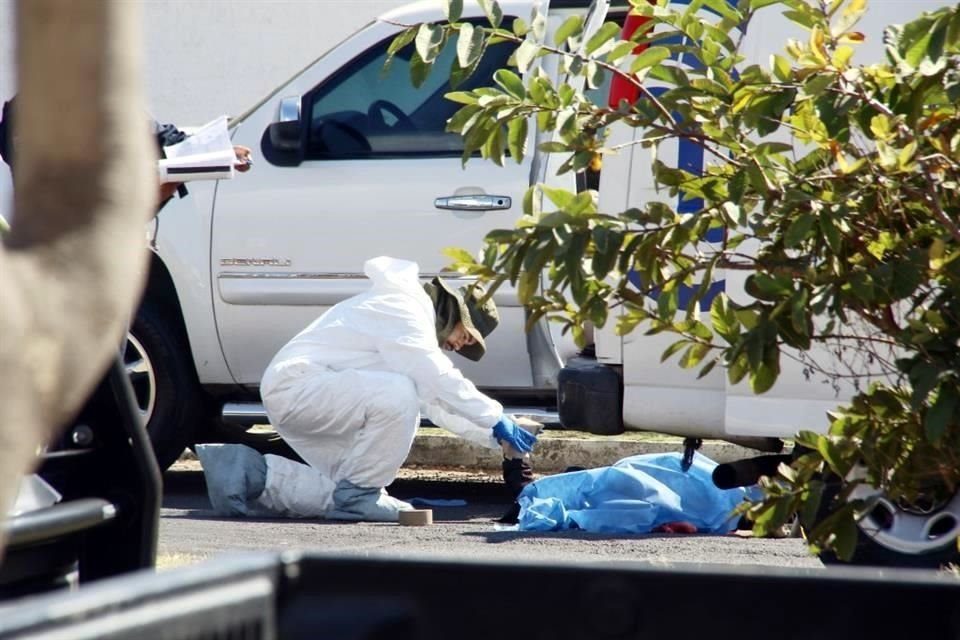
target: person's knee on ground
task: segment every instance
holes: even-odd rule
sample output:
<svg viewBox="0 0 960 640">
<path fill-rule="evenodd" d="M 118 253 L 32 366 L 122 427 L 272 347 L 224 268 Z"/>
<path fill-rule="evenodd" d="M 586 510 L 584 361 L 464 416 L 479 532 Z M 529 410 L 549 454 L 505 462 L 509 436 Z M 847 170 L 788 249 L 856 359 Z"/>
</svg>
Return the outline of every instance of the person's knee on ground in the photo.
<svg viewBox="0 0 960 640">
<path fill-rule="evenodd" d="M 264 456 L 248 446 L 236 444 L 205 444 L 196 446 L 196 451 L 204 472 L 209 500 L 215 513 L 222 516 L 246 516 L 254 510 L 251 505 L 266 487 L 267 465 Z"/>
</svg>

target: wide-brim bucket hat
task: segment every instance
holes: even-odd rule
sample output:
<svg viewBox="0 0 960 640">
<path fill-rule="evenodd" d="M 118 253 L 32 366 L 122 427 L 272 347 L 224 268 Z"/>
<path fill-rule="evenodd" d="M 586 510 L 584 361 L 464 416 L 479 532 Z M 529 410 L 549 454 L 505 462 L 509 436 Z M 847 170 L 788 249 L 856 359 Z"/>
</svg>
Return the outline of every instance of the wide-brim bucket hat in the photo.
<svg viewBox="0 0 960 640">
<path fill-rule="evenodd" d="M 441 346 L 451 334 L 458 321 L 462 321 L 465 329 L 473 338 L 475 342 L 460 349 L 458 353 L 473 361 L 479 361 L 486 352 L 485 338 L 499 325 L 499 314 L 492 298 L 481 301 L 486 292 L 479 286 L 457 288 L 441 278 L 435 277 L 431 282 L 424 284 L 424 288 L 432 300 L 436 315 L 436 327 L 438 342 Z"/>
</svg>

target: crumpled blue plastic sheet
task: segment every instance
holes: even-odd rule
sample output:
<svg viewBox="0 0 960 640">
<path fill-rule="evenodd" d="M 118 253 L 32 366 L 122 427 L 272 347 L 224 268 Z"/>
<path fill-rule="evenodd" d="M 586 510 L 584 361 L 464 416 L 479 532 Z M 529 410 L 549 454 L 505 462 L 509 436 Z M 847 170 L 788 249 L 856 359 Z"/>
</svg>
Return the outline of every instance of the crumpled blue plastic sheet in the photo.
<svg viewBox="0 0 960 640">
<path fill-rule="evenodd" d="M 731 512 L 745 499 L 759 495 L 757 487 L 722 490 L 713 485 L 712 473 L 717 463 L 700 454 L 695 454 L 692 466 L 685 472 L 681 470 L 682 453 L 663 453 L 638 455 L 626 458 L 609 467 L 570 472 L 542 478 L 526 486 L 518 498 L 521 507 L 518 524 L 520 531 L 553 531 L 575 529 L 599 533 L 641 534 L 650 532 L 659 526 L 672 522 L 690 522 L 701 533 L 727 533 L 735 529 L 738 519 Z"/>
</svg>

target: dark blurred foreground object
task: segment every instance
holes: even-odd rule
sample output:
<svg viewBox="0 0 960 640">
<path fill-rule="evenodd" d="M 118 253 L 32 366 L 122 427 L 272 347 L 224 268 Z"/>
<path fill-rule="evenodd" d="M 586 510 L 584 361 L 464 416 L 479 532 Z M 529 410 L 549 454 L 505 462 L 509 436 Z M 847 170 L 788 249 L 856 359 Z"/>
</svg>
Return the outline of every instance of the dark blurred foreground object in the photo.
<svg viewBox="0 0 960 640">
<path fill-rule="evenodd" d="M 13 97 L 10 100 L 4 101 L 0 114 L 0 157 L 10 166 L 12 171 L 13 160 L 12 147 L 12 137 L 13 127 L 12 123 L 13 115 Z"/>
<path fill-rule="evenodd" d="M 852 638 L 956 638 L 960 632 L 960 581 L 948 575 L 904 570 L 794 570 L 719 566 L 614 564 L 554 564 L 480 563 L 376 559 L 346 556 L 253 554 L 230 557 L 158 574 L 140 573 L 100 582 L 63 597 L 39 596 L 0 608 L 0 638 L 68 637 L 72 640 L 107 638 L 122 640 L 224 638 L 252 640 L 377 639 L 569 638 L 599 640 L 618 638 L 669 638 L 673 640 L 748 637 L 848 640 Z M 498 598 L 506 585 L 536 585 L 518 598 Z M 787 609 L 791 602 L 804 611 Z"/>
<path fill-rule="evenodd" d="M 26 512 L 4 522 L 9 535 L 6 557 L 0 563 L 0 599 L 56 589 L 154 566 L 155 561 L 161 492 L 160 473 L 120 358 L 118 356 L 76 419 L 42 457 L 38 474 L 63 496 L 56 505 Z"/>
</svg>

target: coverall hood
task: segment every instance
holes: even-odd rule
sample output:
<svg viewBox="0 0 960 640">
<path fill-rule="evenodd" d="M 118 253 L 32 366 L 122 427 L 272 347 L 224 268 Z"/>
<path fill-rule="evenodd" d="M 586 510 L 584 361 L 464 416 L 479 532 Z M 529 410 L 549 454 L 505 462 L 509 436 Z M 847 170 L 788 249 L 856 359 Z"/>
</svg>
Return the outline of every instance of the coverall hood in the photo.
<svg viewBox="0 0 960 640">
<path fill-rule="evenodd" d="M 450 335 L 458 322 L 462 321 L 465 329 L 474 337 L 475 343 L 462 348 L 457 352 L 470 360 L 477 361 L 482 358 L 486 350 L 484 338 L 494 330 L 499 322 L 498 311 L 492 298 L 482 302 L 485 291 L 478 286 L 457 288 L 436 276 L 430 283 L 424 284 L 424 288 L 432 300 L 436 316 L 436 325 L 438 342 L 441 346 Z"/>
</svg>

